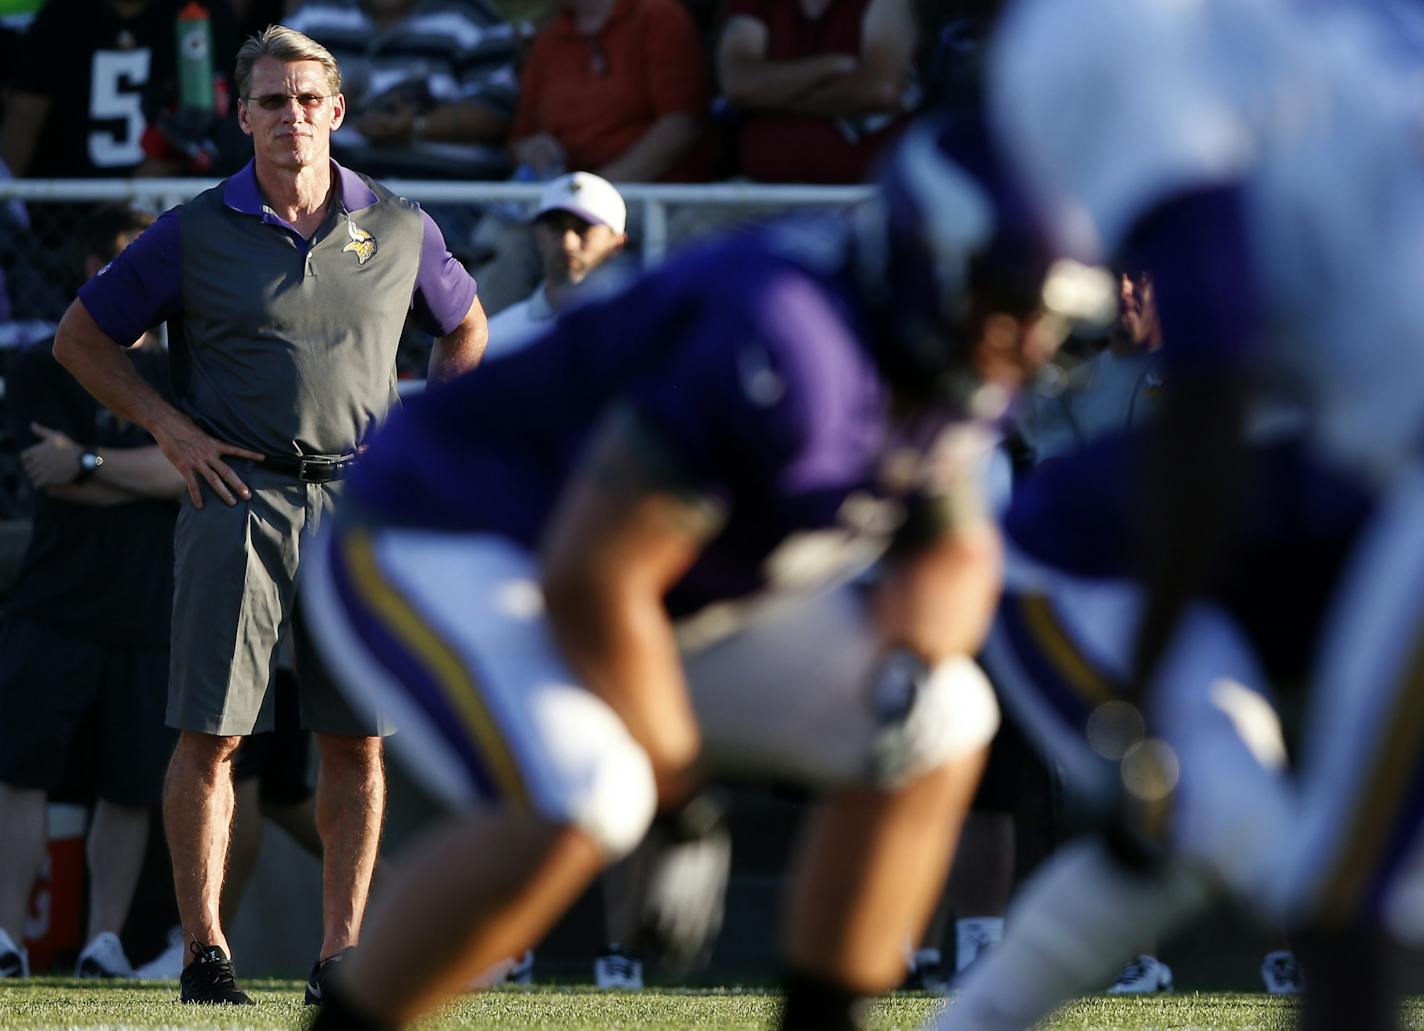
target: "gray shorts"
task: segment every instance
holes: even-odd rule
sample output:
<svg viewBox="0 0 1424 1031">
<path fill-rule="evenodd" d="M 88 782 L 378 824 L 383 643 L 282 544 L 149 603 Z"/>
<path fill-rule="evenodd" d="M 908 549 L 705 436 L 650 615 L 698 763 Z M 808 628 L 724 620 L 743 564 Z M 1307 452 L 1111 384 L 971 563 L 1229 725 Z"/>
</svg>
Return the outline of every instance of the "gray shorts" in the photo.
<svg viewBox="0 0 1424 1031">
<path fill-rule="evenodd" d="M 245 461 L 233 461 L 232 465 L 252 493 L 251 500 L 228 507 L 204 484 L 204 507 L 198 510 L 184 497 L 175 531 L 175 587 L 167 723 L 178 729 L 228 736 L 267 731 L 274 727 L 273 683 L 279 651 L 290 632 L 296 612 L 297 577 L 303 550 L 330 515 L 340 495 L 340 483 L 304 484 L 288 476 L 264 471 Z M 302 726 L 319 733 L 349 736 L 373 736 L 392 732 L 394 726 L 360 716 L 348 706 L 298 632 L 294 637 Z"/>
</svg>

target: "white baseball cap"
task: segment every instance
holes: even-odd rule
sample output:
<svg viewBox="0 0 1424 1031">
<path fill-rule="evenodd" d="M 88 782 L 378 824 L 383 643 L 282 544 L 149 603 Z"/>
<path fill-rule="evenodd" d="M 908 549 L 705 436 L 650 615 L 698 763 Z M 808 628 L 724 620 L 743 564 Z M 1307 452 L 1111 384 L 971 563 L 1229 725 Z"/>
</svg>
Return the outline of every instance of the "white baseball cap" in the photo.
<svg viewBox="0 0 1424 1031">
<path fill-rule="evenodd" d="M 596 174 L 580 171 L 563 175 L 548 182 L 543 188 L 534 220 L 551 211 L 567 211 L 588 222 L 605 225 L 617 234 L 623 234 L 626 224 L 626 204 L 612 184 Z"/>
</svg>

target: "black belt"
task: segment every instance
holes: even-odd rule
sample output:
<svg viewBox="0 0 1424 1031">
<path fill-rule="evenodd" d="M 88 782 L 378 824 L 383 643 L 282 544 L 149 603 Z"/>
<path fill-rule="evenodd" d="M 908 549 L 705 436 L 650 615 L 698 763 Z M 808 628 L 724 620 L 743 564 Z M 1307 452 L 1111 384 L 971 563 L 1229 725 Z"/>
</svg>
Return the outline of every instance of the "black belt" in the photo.
<svg viewBox="0 0 1424 1031">
<path fill-rule="evenodd" d="M 336 456 L 316 455 L 305 456 L 295 455 L 264 455 L 260 463 L 263 468 L 294 477 L 301 482 L 319 484 L 343 478 L 355 460 L 355 455 Z"/>
</svg>

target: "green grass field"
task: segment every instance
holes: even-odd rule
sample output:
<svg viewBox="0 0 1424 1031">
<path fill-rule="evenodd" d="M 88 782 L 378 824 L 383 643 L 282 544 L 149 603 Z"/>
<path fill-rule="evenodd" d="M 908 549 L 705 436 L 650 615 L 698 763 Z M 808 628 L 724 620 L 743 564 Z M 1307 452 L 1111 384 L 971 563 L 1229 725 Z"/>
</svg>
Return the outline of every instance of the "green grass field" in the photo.
<svg viewBox="0 0 1424 1031">
<path fill-rule="evenodd" d="M 707 1029 L 711 1031 L 759 1031 L 773 1027 L 780 999 L 764 991 L 688 991 L 650 990 L 636 994 L 602 993 L 576 986 L 567 988 L 502 989 L 459 1000 L 429 1022 L 429 1026 L 496 1031 L 524 1029 L 574 1029 L 580 1031 Z M 176 1003 L 176 983 L 131 982 L 106 985 L 58 979 L 37 979 L 0 986 L 0 1029 L 126 1028 L 265 1029 L 301 1027 L 305 1018 L 300 981 L 252 981 L 243 983 L 259 1002 L 255 1008 L 184 1007 Z M 1239 994 L 1182 995 L 1147 998 L 1094 997 L 1072 1005 L 1041 1026 L 1052 1031 L 1133 1031 L 1140 1029 L 1199 1029 L 1203 1031 L 1285 1031 L 1292 1027 L 1295 1003 L 1260 995 Z M 942 1001 L 922 995 L 900 994 L 876 1004 L 868 1025 L 875 1031 L 914 1030 Z M 1408 1008 L 1406 1027 L 1424 1029 L 1424 1007 L 1417 1003 Z"/>
</svg>

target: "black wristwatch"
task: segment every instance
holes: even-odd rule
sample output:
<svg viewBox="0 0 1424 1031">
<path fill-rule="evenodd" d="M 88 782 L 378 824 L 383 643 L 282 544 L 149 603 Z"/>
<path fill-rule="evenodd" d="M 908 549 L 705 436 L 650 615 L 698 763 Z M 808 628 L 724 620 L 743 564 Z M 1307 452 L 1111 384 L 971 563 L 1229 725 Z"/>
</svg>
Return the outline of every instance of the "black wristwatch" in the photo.
<svg viewBox="0 0 1424 1031">
<path fill-rule="evenodd" d="M 103 457 L 96 452 L 86 450 L 79 455 L 79 467 L 72 483 L 83 483 L 90 479 L 104 463 Z"/>
</svg>

